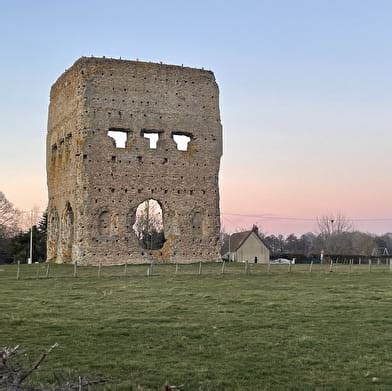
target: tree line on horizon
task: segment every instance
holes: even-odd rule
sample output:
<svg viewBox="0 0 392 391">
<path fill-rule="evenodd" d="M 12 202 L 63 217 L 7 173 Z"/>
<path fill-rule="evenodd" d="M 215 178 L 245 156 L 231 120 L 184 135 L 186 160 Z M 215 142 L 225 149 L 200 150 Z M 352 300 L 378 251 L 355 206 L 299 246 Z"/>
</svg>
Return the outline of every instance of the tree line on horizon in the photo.
<svg viewBox="0 0 392 391">
<path fill-rule="evenodd" d="M 23 213 L 13 206 L 13 204 L 5 197 L 4 193 L 0 191 L 0 263 L 26 262 L 30 254 L 30 229 L 28 229 L 24 220 Z M 46 261 L 47 216 L 46 211 L 38 220 L 37 224 L 32 225 L 32 229 L 33 239 L 32 244 L 34 257 L 34 261 Z"/>
<path fill-rule="evenodd" d="M 355 230 L 352 222 L 340 212 L 334 215 L 326 215 L 318 218 L 318 232 L 309 232 L 298 236 L 294 234 L 286 235 L 263 234 L 262 228 L 258 228 L 259 235 L 270 250 L 272 256 L 299 255 L 306 257 L 323 252 L 329 255 L 338 255 L 347 256 L 352 255 L 361 256 L 382 255 L 386 251 L 392 255 L 392 232 L 381 235 L 376 235 Z M 0 190 L 0 263 L 28 262 L 30 247 L 30 232 L 23 220 L 21 213 L 5 196 Z M 42 262 L 46 260 L 47 215 L 45 211 L 39 219 L 37 224 L 33 225 L 33 261 Z M 146 231 L 145 224 L 142 220 L 139 240 L 144 243 L 145 248 L 152 248 L 163 240 L 163 233 L 158 228 L 156 237 Z M 221 238 L 222 244 L 229 239 L 229 234 L 222 231 Z M 154 228 L 156 224 L 146 224 Z M 155 218 L 151 212 L 150 217 Z"/>
<path fill-rule="evenodd" d="M 308 257 L 312 255 L 319 254 L 323 251 L 326 255 L 335 256 L 380 256 L 388 254 L 392 254 L 392 234 L 375 235 L 358 231 L 351 231 L 327 236 L 311 232 L 298 236 L 291 234 L 285 237 L 282 235 L 261 235 L 264 242 L 268 247 L 273 255 L 298 254 Z"/>
<path fill-rule="evenodd" d="M 331 256 L 370 256 L 385 255 L 385 252 L 392 255 L 392 233 L 386 233 L 382 235 L 377 235 L 356 230 L 351 220 L 341 213 L 323 215 L 317 219 L 317 232 L 309 232 L 298 236 L 293 233 L 286 236 L 282 235 L 267 234 L 263 233 L 262 228 L 256 226 L 260 237 L 269 249 L 272 256 L 276 257 L 288 255 L 299 255 L 308 258 L 322 252 Z M 223 243 L 229 240 L 229 234 L 224 232 L 220 235 Z M 236 231 L 242 231 L 246 229 L 239 229 Z"/>
</svg>

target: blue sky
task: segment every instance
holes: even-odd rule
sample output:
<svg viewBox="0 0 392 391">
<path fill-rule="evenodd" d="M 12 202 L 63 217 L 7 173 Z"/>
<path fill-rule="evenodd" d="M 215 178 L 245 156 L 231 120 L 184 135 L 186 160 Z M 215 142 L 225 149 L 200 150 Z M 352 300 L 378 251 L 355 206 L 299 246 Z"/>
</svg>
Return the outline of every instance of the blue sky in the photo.
<svg viewBox="0 0 392 391">
<path fill-rule="evenodd" d="M 392 142 L 391 124 L 392 58 L 392 3 L 385 1 L 168 1 L 34 1 L 15 1 L 1 3 L 0 22 L 1 57 L 0 70 L 0 188 L 19 208 L 28 209 L 36 204 L 44 209 L 46 202 L 45 163 L 45 139 L 49 88 L 56 78 L 80 56 L 91 55 L 164 62 L 213 69 L 220 87 L 222 120 L 224 128 L 224 154 L 221 173 L 221 208 L 224 213 L 301 217 L 311 219 L 328 212 L 340 211 L 357 220 L 357 228 L 377 232 L 392 231 L 392 220 L 381 222 L 372 219 L 392 218 L 392 185 L 389 180 L 392 164 L 390 149 Z M 271 220 L 258 221 L 267 232 L 303 232 L 314 228 L 314 223 Z M 222 221 L 230 229 L 251 224 L 249 218 L 228 216 Z M 363 217 L 372 221 L 360 222 Z"/>
</svg>

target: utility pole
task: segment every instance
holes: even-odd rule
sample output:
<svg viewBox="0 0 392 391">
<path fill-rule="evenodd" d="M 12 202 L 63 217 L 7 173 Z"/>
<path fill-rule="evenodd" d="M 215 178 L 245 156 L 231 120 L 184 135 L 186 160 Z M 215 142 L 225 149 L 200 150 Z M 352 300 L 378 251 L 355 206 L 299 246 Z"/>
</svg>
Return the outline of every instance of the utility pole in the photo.
<svg viewBox="0 0 392 391">
<path fill-rule="evenodd" d="M 231 234 L 229 234 L 229 262 L 231 262 Z"/>
<path fill-rule="evenodd" d="M 30 223 L 30 256 L 28 260 L 28 264 L 32 264 L 33 248 L 33 210 L 31 210 L 31 214 L 30 215 L 31 219 Z"/>
<path fill-rule="evenodd" d="M 334 240 L 334 224 L 335 220 L 333 219 L 330 220 L 331 226 L 331 232 L 329 240 L 329 253 L 333 253 L 334 249 L 333 250 L 334 244 L 333 246 Z"/>
</svg>

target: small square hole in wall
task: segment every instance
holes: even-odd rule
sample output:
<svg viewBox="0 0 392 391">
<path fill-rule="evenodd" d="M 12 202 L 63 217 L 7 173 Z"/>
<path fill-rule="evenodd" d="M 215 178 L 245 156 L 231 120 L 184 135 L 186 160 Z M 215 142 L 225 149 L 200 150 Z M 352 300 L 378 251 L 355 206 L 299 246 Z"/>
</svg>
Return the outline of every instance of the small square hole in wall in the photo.
<svg viewBox="0 0 392 391">
<path fill-rule="evenodd" d="M 108 132 L 108 136 L 112 138 L 114 140 L 116 148 L 125 148 L 128 137 L 128 133 L 131 131 L 129 129 L 117 128 L 109 128 Z"/>
</svg>

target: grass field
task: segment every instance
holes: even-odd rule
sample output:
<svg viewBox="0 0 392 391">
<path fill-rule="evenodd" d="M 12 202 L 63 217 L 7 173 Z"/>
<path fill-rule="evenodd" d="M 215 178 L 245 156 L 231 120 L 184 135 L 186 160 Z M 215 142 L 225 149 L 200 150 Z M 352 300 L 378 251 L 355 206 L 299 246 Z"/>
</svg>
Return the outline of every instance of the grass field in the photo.
<svg viewBox="0 0 392 391">
<path fill-rule="evenodd" d="M 289 274 L 286 266 L 274 266 L 268 274 L 265 266 L 253 264 L 248 275 L 243 272 L 243 265 L 230 265 L 222 276 L 220 264 L 203 265 L 202 275 L 198 275 L 198 265 L 181 266 L 175 276 L 173 265 L 155 267 L 153 277 L 146 277 L 146 266 L 129 266 L 125 277 L 123 267 L 102 268 L 101 278 L 97 278 L 97 268 L 78 268 L 78 277 L 72 277 L 73 266 L 51 265 L 50 278 L 45 279 L 45 265 L 21 265 L 20 280 L 16 280 L 16 266 L 0 266 L 0 330 L 0 346 L 21 344 L 37 355 L 55 342 L 59 344 L 37 373 L 40 379 L 49 380 L 53 371 L 62 368 L 74 369 L 83 374 L 110 378 L 109 389 L 127 390 L 135 388 L 161 390 L 165 384 L 185 384 L 185 390 L 286 390 L 329 389 L 344 390 L 392 390 L 392 274 L 383 266 L 374 267 L 369 274 L 367 266 L 355 266 L 350 273 L 347 266 L 340 266 L 331 273 L 315 265 L 311 274 L 306 266 L 296 265 Z"/>
</svg>

